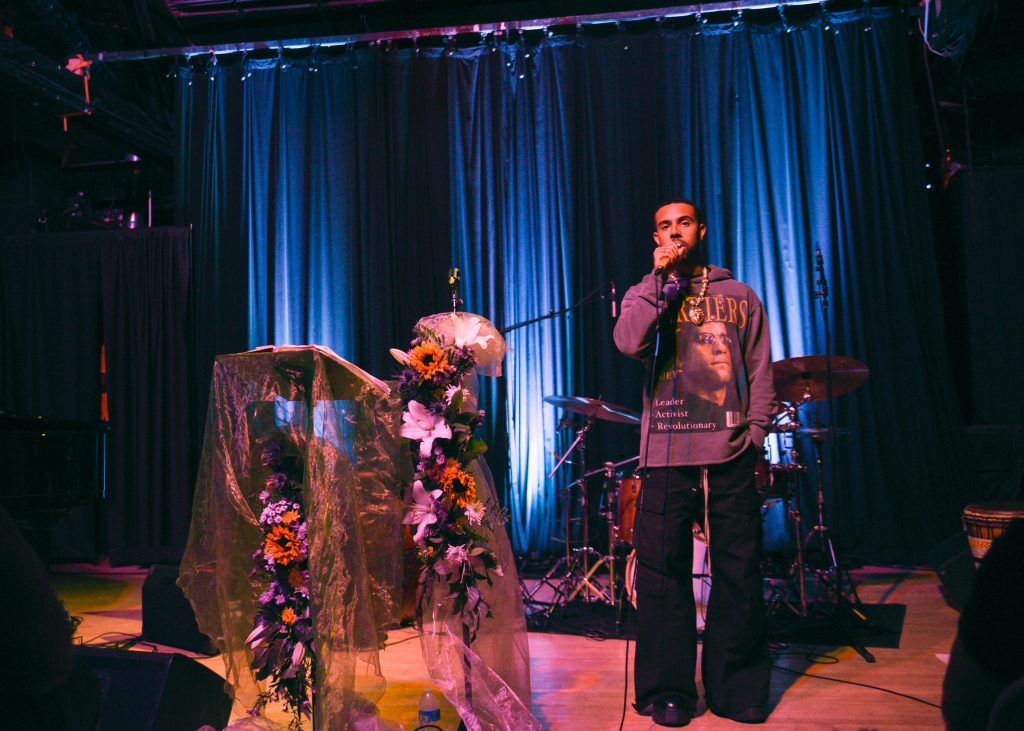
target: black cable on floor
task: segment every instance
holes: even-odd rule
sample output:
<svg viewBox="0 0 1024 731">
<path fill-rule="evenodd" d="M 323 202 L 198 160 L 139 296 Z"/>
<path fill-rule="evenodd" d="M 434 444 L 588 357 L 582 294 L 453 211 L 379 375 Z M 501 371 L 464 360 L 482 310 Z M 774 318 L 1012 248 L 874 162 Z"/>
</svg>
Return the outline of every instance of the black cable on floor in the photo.
<svg viewBox="0 0 1024 731">
<path fill-rule="evenodd" d="M 792 674 L 815 679 L 828 680 L 828 681 L 862 687 L 890 694 L 918 702 L 934 708 L 941 709 L 941 706 L 911 695 L 902 693 L 889 689 L 864 683 L 846 680 L 825 676 L 807 673 L 778 665 L 773 665 L 773 668 Z"/>
</svg>

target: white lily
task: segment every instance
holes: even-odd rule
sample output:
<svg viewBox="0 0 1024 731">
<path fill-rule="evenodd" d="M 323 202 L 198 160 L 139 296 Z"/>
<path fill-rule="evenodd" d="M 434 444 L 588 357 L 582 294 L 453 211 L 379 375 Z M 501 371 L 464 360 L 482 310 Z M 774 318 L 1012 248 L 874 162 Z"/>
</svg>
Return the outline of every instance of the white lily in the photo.
<svg viewBox="0 0 1024 731">
<path fill-rule="evenodd" d="M 452 435 L 451 429 L 440 415 L 434 415 L 426 406 L 412 399 L 408 405 L 408 410 L 403 413 L 403 422 L 400 432 L 401 436 L 414 440 L 420 440 L 420 456 L 425 457 L 430 455 L 434 440 L 438 438 L 450 439 Z"/>
<path fill-rule="evenodd" d="M 413 540 L 418 544 L 422 544 L 425 530 L 437 521 L 436 510 L 436 502 L 441 496 L 443 492 L 439 489 L 428 492 L 423 488 L 422 480 L 416 480 L 413 484 L 412 496 L 414 502 L 409 507 L 409 511 L 403 520 L 403 524 L 410 525 L 417 525 L 417 529 Z"/>
<path fill-rule="evenodd" d="M 479 317 L 458 317 L 457 313 L 452 313 L 453 331 L 452 336 L 457 347 L 472 347 L 477 346 L 486 351 L 489 341 L 493 339 L 494 335 L 479 335 L 482 324 Z"/>
<path fill-rule="evenodd" d="M 389 351 L 392 356 L 400 363 L 404 365 L 408 365 L 410 361 L 409 360 L 409 355 L 407 352 L 400 350 L 396 348 L 391 348 Z"/>
</svg>

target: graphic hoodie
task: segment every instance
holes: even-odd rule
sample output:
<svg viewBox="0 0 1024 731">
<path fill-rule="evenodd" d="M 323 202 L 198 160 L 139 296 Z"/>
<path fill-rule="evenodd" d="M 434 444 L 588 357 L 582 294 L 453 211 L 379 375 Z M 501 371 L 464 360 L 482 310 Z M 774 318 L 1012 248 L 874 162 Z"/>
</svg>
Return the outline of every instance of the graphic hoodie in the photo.
<svg viewBox="0 0 1024 731">
<path fill-rule="evenodd" d="M 733 279 L 731 271 L 711 265 L 707 294 L 698 309 L 703 312 L 703 322 L 698 326 L 686 316 L 691 304 L 695 305 L 702 287 L 702 274 L 664 284 L 662 302 L 657 297 L 662 278 L 650 273 L 626 292 L 614 331 L 614 341 L 623 354 L 645 361 L 649 378 L 644 385 L 644 410 L 642 423 L 640 464 L 649 467 L 719 464 L 735 458 L 752 444 L 762 447 L 775 410 L 768 323 L 760 300 L 748 286 Z M 650 372 L 653 364 L 655 375 L 654 391 L 650 394 Z"/>
</svg>

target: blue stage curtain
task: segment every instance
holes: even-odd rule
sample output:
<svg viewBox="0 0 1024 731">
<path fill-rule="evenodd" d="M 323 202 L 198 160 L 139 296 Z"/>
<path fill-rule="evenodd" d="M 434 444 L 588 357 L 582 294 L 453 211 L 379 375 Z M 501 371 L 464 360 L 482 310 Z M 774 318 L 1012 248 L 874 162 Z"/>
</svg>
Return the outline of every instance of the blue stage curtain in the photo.
<svg viewBox="0 0 1024 731">
<path fill-rule="evenodd" d="M 405 345 L 417 317 L 448 308 L 447 271 L 462 268 L 464 306 L 505 326 L 563 308 L 614 279 L 619 296 L 650 267 L 652 212 L 661 201 L 683 195 L 701 200 L 707 215 L 709 257 L 760 292 L 771 319 L 774 359 L 825 352 L 823 323 L 814 291 L 814 248 L 820 245 L 831 284 L 830 314 L 836 353 L 861 359 L 873 369 L 867 385 L 836 400 L 838 423 L 852 431 L 838 442 L 838 480 L 825 491 L 830 520 L 843 547 L 875 560 L 914 560 L 954 529 L 969 475 L 960 456 L 964 441 L 947 358 L 910 67 L 915 58 L 907 19 L 896 10 L 866 7 L 856 12 L 823 14 L 793 29 L 737 24 L 592 35 L 505 38 L 471 47 L 370 48 L 288 52 L 281 58 L 182 70 L 181 94 L 183 217 L 219 209 L 217 223 L 196 227 L 197 280 L 225 292 L 244 276 L 249 291 L 229 300 L 248 303 L 248 344 L 322 342 L 380 376 L 394 371 L 386 349 Z M 546 550 L 558 529 L 559 482 L 545 478 L 568 438 L 544 395 L 572 393 L 638 407 L 643 372 L 612 346 L 610 302 L 598 300 L 570 314 L 512 331 L 505 376 L 483 386 L 492 464 L 512 516 L 511 532 L 518 550 Z M 598 422 L 588 437 L 588 467 L 636 455 L 638 435 L 631 427 Z M 212 262 L 236 261 L 242 246 L 248 265 L 211 275 Z M 227 336 L 206 333 L 198 336 L 213 349 Z M 820 404 L 805 408 L 805 421 L 825 416 Z"/>
</svg>

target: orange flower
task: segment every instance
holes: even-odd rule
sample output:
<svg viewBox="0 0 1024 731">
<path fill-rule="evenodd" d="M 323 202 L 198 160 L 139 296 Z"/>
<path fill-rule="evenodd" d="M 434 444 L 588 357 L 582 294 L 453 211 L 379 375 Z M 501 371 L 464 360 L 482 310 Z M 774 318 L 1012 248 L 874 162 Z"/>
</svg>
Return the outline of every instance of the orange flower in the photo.
<svg viewBox="0 0 1024 731">
<path fill-rule="evenodd" d="M 293 567 L 288 574 L 288 581 L 291 586 L 296 587 L 300 587 L 306 582 L 302 571 L 298 567 Z"/>
<path fill-rule="evenodd" d="M 477 498 L 475 479 L 462 469 L 460 463 L 453 458 L 449 458 L 440 481 L 441 486 L 447 496 L 455 503 L 462 507 L 475 502 Z"/>
<path fill-rule="evenodd" d="M 295 623 L 297 617 L 294 611 L 291 607 L 286 607 L 281 613 L 281 619 L 283 623 L 287 625 L 291 625 Z"/>
<path fill-rule="evenodd" d="M 304 558 L 301 543 L 293 531 L 285 526 L 276 524 L 266 538 L 264 552 L 276 560 L 278 564 L 285 565 Z"/>
<path fill-rule="evenodd" d="M 281 515 L 282 524 L 287 526 L 292 524 L 298 520 L 300 516 L 298 512 L 294 510 L 288 510 Z"/>
<path fill-rule="evenodd" d="M 424 379 L 428 380 L 439 374 L 445 373 L 449 367 L 449 363 L 446 354 L 437 344 L 430 342 L 424 342 L 412 349 L 409 358 L 410 363 Z"/>
</svg>

